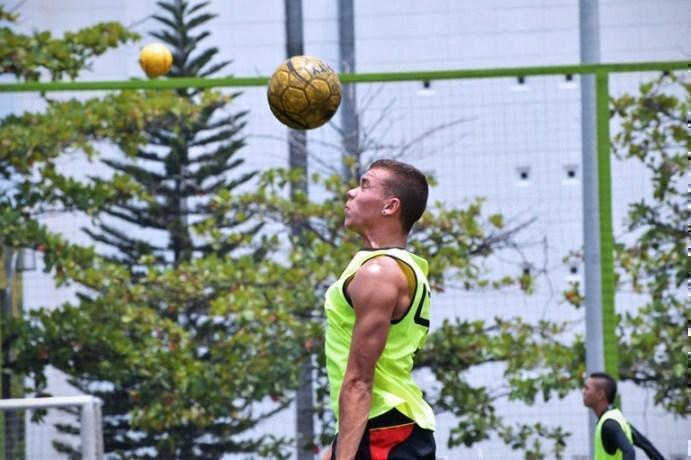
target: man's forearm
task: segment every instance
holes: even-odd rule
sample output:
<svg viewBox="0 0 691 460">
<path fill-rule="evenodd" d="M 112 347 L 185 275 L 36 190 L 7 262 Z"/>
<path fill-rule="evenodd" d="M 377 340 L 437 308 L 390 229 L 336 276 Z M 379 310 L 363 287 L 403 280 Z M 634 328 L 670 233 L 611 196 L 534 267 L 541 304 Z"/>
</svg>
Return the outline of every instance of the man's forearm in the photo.
<svg viewBox="0 0 691 460">
<path fill-rule="evenodd" d="M 347 460 L 354 459 L 367 424 L 369 412 L 371 404 L 372 392 L 371 386 L 363 383 L 343 383 L 339 399 L 339 425 L 338 440 L 335 453 L 337 460 Z"/>
<path fill-rule="evenodd" d="M 630 425 L 632 432 L 633 444 L 641 449 L 645 452 L 649 459 L 656 460 L 664 460 L 664 457 L 647 438 L 643 435 L 632 425 Z"/>
</svg>

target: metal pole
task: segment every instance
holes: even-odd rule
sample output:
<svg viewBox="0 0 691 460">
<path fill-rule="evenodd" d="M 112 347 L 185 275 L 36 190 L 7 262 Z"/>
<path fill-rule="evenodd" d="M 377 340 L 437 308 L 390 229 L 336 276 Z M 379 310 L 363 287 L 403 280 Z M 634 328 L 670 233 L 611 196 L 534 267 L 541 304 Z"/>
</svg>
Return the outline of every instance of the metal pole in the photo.
<svg viewBox="0 0 691 460">
<path fill-rule="evenodd" d="M 312 460 L 314 456 L 312 445 L 314 440 L 312 360 L 310 354 L 300 368 L 299 380 L 296 398 L 296 444 L 298 460 Z M 305 131 L 289 129 L 288 133 L 289 163 L 290 169 L 299 169 L 302 173 L 302 178 L 300 182 L 291 186 L 290 194 L 292 198 L 299 193 L 308 194 L 307 175 L 307 140 Z M 304 50 L 302 4 L 302 0 L 285 0 L 286 26 L 286 45 L 287 57 L 304 54 Z M 293 222 L 291 232 L 300 241 L 302 233 L 302 222 Z"/>
<path fill-rule="evenodd" d="M 2 321 L 7 323 L 16 313 L 14 286 L 17 276 L 15 271 L 18 252 L 8 246 L 4 246 L 1 252 L 5 281 L 5 285 L 0 302 Z M 3 458 L 9 459 L 24 455 L 24 419 L 23 414 L 11 413 L 4 413 L 3 418 L 2 450 Z M 0 379 L 0 391 L 2 399 L 7 399 L 13 397 L 13 375 L 4 373 Z M 1 350 L 0 359 L 10 361 L 13 354 L 11 343 L 7 348 Z"/>
<path fill-rule="evenodd" d="M 82 458 L 86 460 L 103 460 L 103 454 L 102 425 L 100 407 L 102 403 L 100 399 L 90 395 L 77 396 L 34 398 L 17 398 L 0 400 L 0 411 L 7 413 L 12 413 L 16 411 L 62 407 L 68 407 L 77 405 L 81 406 L 81 442 Z M 9 458 L 16 458 L 15 454 Z"/>
<path fill-rule="evenodd" d="M 583 179 L 583 208 L 585 271 L 586 327 L 587 342 L 586 353 L 586 366 L 588 372 L 604 370 L 604 361 L 601 306 L 600 236 L 599 219 L 598 180 L 596 106 L 595 75 L 582 75 L 581 81 L 582 147 Z M 599 31 L 597 15 L 597 0 L 581 0 L 581 59 L 583 63 L 599 61 Z"/>
<path fill-rule="evenodd" d="M 303 23 L 302 8 L 302 0 L 285 0 L 286 20 L 286 47 L 287 57 L 290 57 L 304 54 Z M 288 135 L 289 139 L 289 167 L 292 169 L 298 169 L 302 170 L 306 180 L 307 164 L 306 132 L 304 131 L 289 129 Z M 303 180 L 292 192 L 307 192 L 307 182 Z"/>
<path fill-rule="evenodd" d="M 359 121 L 357 112 L 356 93 L 356 83 L 343 84 L 343 92 L 340 110 L 341 114 L 344 152 L 342 160 L 342 169 L 344 180 L 348 182 L 360 173 Z M 355 73 L 356 68 L 355 59 L 354 5 L 352 0 L 338 0 L 339 50 L 339 73 Z"/>
<path fill-rule="evenodd" d="M 81 428 L 82 456 L 83 460 L 102 460 L 103 456 L 103 450 L 101 428 L 99 423 L 100 417 L 97 416 L 100 414 L 100 400 L 91 396 L 87 396 L 88 400 L 81 405 L 81 414 L 82 424 Z"/>
<path fill-rule="evenodd" d="M 95 402 L 101 404 L 100 399 L 90 395 L 80 395 L 76 396 L 51 397 L 31 398 L 18 398 L 4 399 L 0 400 L 0 410 L 5 410 L 9 411 L 52 408 L 63 407 L 68 407 L 77 405 L 81 406 Z"/>
<path fill-rule="evenodd" d="M 8 439 L 6 438 L 7 424 L 5 413 L 0 413 L 0 460 L 4 460 L 7 458 L 6 453 Z M 5 281 L 7 287 L 9 279 L 7 275 L 7 269 L 4 262 L 5 252 L 6 249 L 2 246 L 0 246 L 0 260 L 2 263 L 0 266 L 0 274 Z M 5 290 L 0 288 L 0 323 L 4 323 L 7 319 L 5 304 Z M 4 360 L 4 355 L 7 351 L 2 348 L 2 343 L 4 339 L 2 335 L 2 328 L 0 328 L 0 360 Z M 0 377 L 0 395 L 4 395 L 5 385 Z"/>
<path fill-rule="evenodd" d="M 81 408 L 81 442 L 82 460 L 95 460 L 95 456 L 92 433 L 95 425 L 93 414 L 89 407 L 89 404 L 84 404 Z"/>
<path fill-rule="evenodd" d="M 602 294 L 600 233 L 598 175 L 596 100 L 595 75 L 581 75 L 582 154 L 583 176 L 583 223 L 585 278 L 586 353 L 586 373 L 605 370 L 602 313 Z M 600 61 L 599 24 L 598 0 L 579 0 L 580 24 L 580 55 L 582 63 L 596 63 Z M 594 431 L 597 420 L 590 410 L 588 416 L 588 427 L 590 458 L 594 456 Z"/>
</svg>

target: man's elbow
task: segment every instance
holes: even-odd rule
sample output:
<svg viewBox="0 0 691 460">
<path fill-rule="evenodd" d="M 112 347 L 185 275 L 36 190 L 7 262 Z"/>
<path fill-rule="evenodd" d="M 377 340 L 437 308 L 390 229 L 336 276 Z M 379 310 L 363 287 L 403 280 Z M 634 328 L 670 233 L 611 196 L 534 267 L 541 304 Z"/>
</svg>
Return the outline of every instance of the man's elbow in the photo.
<svg viewBox="0 0 691 460">
<path fill-rule="evenodd" d="M 627 444 L 621 447 L 622 455 L 623 460 L 635 460 L 636 456 L 635 451 L 632 445 L 627 443 Z"/>
<path fill-rule="evenodd" d="M 622 448 L 622 452 L 628 454 L 634 454 L 635 456 L 635 450 L 633 446 L 629 444 L 629 445 L 626 446 Z"/>
<path fill-rule="evenodd" d="M 371 393 L 374 379 L 360 376 L 346 376 L 343 382 L 341 391 L 346 391 L 350 393 Z"/>
</svg>

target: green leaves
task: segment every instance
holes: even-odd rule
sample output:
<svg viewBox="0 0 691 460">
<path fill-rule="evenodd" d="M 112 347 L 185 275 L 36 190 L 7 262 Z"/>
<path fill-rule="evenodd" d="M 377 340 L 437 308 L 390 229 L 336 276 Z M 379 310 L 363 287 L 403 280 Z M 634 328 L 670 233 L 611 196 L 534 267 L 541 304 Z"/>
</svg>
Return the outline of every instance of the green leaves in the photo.
<svg viewBox="0 0 691 460">
<path fill-rule="evenodd" d="M 618 158 L 638 162 L 651 173 L 653 195 L 630 204 L 627 219 L 629 234 L 623 235 L 615 246 L 615 254 L 620 284 L 629 286 L 643 297 L 644 306 L 633 313 L 626 313 L 620 319 L 618 327 L 621 342 L 619 352 L 621 378 L 655 390 L 655 401 L 669 411 L 683 416 L 691 414 L 691 401 L 681 374 L 688 364 L 685 349 L 687 339 L 685 329 L 690 318 L 687 304 L 682 297 L 683 284 L 691 271 L 691 260 L 687 255 L 687 227 L 691 216 L 687 202 L 687 185 L 685 179 L 689 172 L 687 152 L 691 151 L 691 138 L 688 134 L 686 123 L 691 92 L 691 86 L 684 78 L 671 74 L 643 84 L 638 95 L 623 95 L 612 101 L 615 120 L 620 123 L 621 129 L 613 138 L 612 146 Z"/>
<path fill-rule="evenodd" d="M 120 93 L 82 101 L 72 100 L 51 102 L 45 112 L 9 116 L 3 120 L 0 129 L 2 144 L 0 155 L 1 170 L 7 172 L 10 167 L 15 173 L 28 174 L 34 166 L 43 162 L 50 162 L 67 150 L 81 151 L 91 157 L 95 154 L 94 142 L 107 140 L 121 147 L 124 152 L 133 155 L 138 147 L 145 141 L 144 127 L 165 123 L 167 114 L 173 109 L 186 116 L 194 116 L 200 109 L 188 101 L 178 98 L 172 91 L 161 91 L 141 92 L 125 91 Z"/>
<path fill-rule="evenodd" d="M 106 450 L 136 459 L 138 450 L 153 446 L 166 458 L 200 458 L 193 449 L 202 433 L 213 433 L 215 443 L 203 447 L 205 458 L 219 458 L 226 452 L 260 451 L 277 459 L 286 440 L 263 437 L 242 440 L 238 438 L 266 415 L 284 408 L 290 401 L 285 392 L 295 386 L 295 363 L 304 357 L 303 339 L 290 340 L 300 334 L 300 326 L 285 312 L 289 299 L 267 296 L 267 285 L 283 283 L 277 272 L 256 269 L 256 252 L 237 257 L 213 256 L 166 267 L 162 260 L 139 246 L 126 248 L 136 261 L 135 268 L 98 255 L 93 248 L 71 244 L 38 223 L 41 212 L 70 212 L 98 219 L 101 213 L 128 202 L 158 206 L 155 193 L 134 169 L 126 167 L 107 178 L 90 178 L 66 174 L 57 161 L 66 154 L 98 160 L 103 142 L 113 144 L 130 157 L 142 154 L 142 144 L 173 139 L 175 146 L 194 141 L 189 128 L 218 131 L 199 144 L 217 143 L 235 135 L 244 124 L 239 115 L 210 118 L 234 98 L 211 91 L 195 91 L 196 98 L 182 97 L 177 91 L 121 92 L 87 100 L 48 101 L 45 111 L 9 116 L 0 123 L 0 172 L 7 185 L 0 196 L 0 237 L 4 245 L 35 248 L 42 254 L 46 270 L 52 272 L 57 284 L 76 284 L 85 290 L 76 301 L 51 310 L 39 310 L 26 317 L 3 323 L 3 337 L 11 337 L 15 360 L 2 365 L 32 376 L 37 393 L 45 389 L 45 366 L 52 365 L 69 375 L 72 385 L 106 400 Z M 48 71 L 52 78 L 75 77 L 96 54 L 137 37 L 115 23 L 98 25 L 54 40 L 48 32 L 26 36 L 0 29 L 2 72 L 33 80 Z M 252 216 L 240 214 L 240 222 L 231 222 L 227 214 L 239 207 L 231 202 L 226 210 L 198 224 L 198 236 L 209 238 L 222 255 L 239 245 L 250 247 L 253 238 L 240 234 L 218 233 L 212 224 L 241 225 Z M 242 162 L 230 156 L 244 144 L 239 138 L 210 154 L 195 178 L 200 188 L 210 174 L 224 174 Z M 277 399 L 262 412 L 253 405 L 271 394 Z M 257 246 L 268 250 L 276 241 L 261 237 Z M 253 174 L 243 174 L 230 185 L 239 186 L 251 179 Z"/>
<path fill-rule="evenodd" d="M 526 458 L 555 458 L 545 456 L 544 444 L 552 443 L 551 451 L 556 458 L 561 458 L 568 434 L 558 427 L 550 428 L 539 425 L 521 425 L 518 430 L 506 425 L 495 409 L 496 403 L 506 398 L 532 405 L 538 398 L 545 402 L 554 397 L 561 398 L 581 385 L 580 375 L 584 370 L 584 347 L 581 337 L 573 343 L 563 343 L 555 339 L 564 334 L 569 326 L 566 322 L 559 324 L 543 321 L 533 325 L 525 323 L 519 318 L 504 319 L 496 317 L 493 322 L 461 320 L 446 321 L 430 335 L 428 342 L 416 359 L 416 364 L 429 368 L 441 385 L 439 392 L 426 395 L 438 413 L 452 412 L 457 420 L 452 430 L 447 446 L 470 445 L 488 438 L 494 432 L 515 450 L 523 450 Z M 467 375 L 470 369 L 491 364 L 499 365 L 503 376 L 493 385 L 473 385 Z"/>
<path fill-rule="evenodd" d="M 47 31 L 35 32 L 31 35 L 18 34 L 7 27 L 0 27 L 0 74 L 13 74 L 20 80 L 38 81 L 42 75 L 47 73 L 52 81 L 59 80 L 66 76 L 74 80 L 84 68 L 88 68 L 92 59 L 117 46 L 137 40 L 139 36 L 135 33 L 130 32 L 120 24 L 115 22 L 107 22 L 83 29 L 75 33 L 68 32 L 60 39 L 56 39 Z M 9 15 L 3 12 L 6 19 Z"/>
<path fill-rule="evenodd" d="M 618 288 L 630 290 L 639 295 L 640 304 L 618 317 L 620 378 L 653 390 L 655 403 L 672 413 L 684 416 L 691 414 L 691 400 L 680 375 L 681 369 L 688 367 L 686 350 L 687 336 L 685 328 L 691 318 L 682 289 L 691 270 L 691 260 L 687 255 L 688 222 L 691 216 L 687 202 L 687 178 L 689 171 L 687 152 L 691 150 L 691 138 L 688 134 L 686 122 L 691 92 L 691 86 L 685 77 L 670 74 L 642 84 L 638 95 L 625 94 L 611 100 L 613 117 L 620 128 L 612 139 L 613 152 L 619 160 L 636 162 L 650 173 L 652 188 L 651 195 L 630 203 L 625 223 L 628 231 L 618 237 L 614 247 Z M 575 305 L 582 305 L 583 298 L 578 285 L 573 285 L 565 294 L 566 300 Z"/>
</svg>

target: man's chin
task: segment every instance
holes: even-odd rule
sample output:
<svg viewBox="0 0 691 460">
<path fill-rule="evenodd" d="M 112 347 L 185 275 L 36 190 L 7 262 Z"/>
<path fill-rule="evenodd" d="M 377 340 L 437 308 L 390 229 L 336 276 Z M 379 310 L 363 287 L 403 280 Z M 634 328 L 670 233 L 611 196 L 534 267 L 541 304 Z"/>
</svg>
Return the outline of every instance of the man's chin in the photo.
<svg viewBox="0 0 691 460">
<path fill-rule="evenodd" d="M 359 234 L 358 228 L 357 227 L 354 223 L 346 221 L 345 223 L 344 221 L 344 228 L 346 231 L 355 233 Z"/>
</svg>

